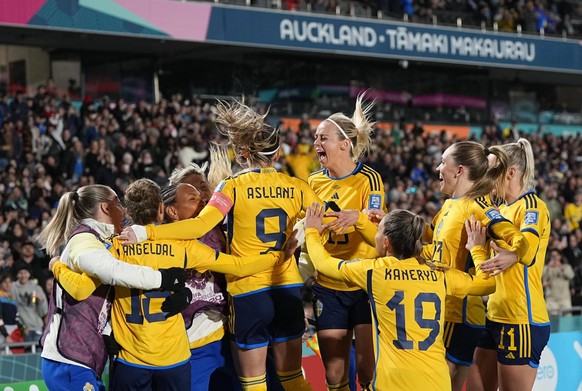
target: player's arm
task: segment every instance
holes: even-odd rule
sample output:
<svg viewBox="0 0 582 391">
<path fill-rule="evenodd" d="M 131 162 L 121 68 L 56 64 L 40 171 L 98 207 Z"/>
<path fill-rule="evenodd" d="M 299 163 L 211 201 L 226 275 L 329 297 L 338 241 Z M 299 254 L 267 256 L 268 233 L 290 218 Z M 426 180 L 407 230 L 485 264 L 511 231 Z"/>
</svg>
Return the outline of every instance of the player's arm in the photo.
<svg viewBox="0 0 582 391">
<path fill-rule="evenodd" d="M 210 247 L 197 241 L 191 241 L 186 243 L 186 255 L 187 259 L 186 268 L 193 268 L 199 271 L 203 271 L 208 270 L 238 277 L 244 277 L 256 274 L 273 268 L 276 263 L 285 261 L 285 254 L 281 251 L 275 251 L 262 255 L 240 257 L 226 254 L 216 251 Z"/>
<path fill-rule="evenodd" d="M 375 236 L 378 230 L 378 226 L 371 221 L 367 215 L 360 211 L 358 214 L 358 219 L 355 225 L 356 230 L 358 231 L 367 244 L 371 245 L 371 246 L 375 247 Z"/>
<path fill-rule="evenodd" d="M 489 234 L 493 239 L 503 241 L 509 245 L 508 250 L 517 256 L 517 261 L 527 266 L 532 262 L 525 259 L 525 257 L 529 248 L 529 244 L 526 238 L 515 225 L 501 215 L 499 211 L 493 207 L 489 206 L 487 209 L 480 208 L 476 208 L 476 218 L 486 225 Z"/>
<path fill-rule="evenodd" d="M 149 225 L 145 226 L 147 234 L 147 239 L 154 240 L 164 240 L 170 239 L 183 240 L 196 239 L 201 237 L 222 221 L 228 211 L 224 213 L 211 203 L 215 200 L 216 192 L 208 203 L 197 217 L 167 224 L 157 225 Z"/>
<path fill-rule="evenodd" d="M 124 244 L 137 243 L 147 240 L 188 240 L 200 238 L 221 222 L 231 209 L 233 205 L 234 192 L 232 182 L 228 179 L 220 182 L 207 205 L 205 206 L 197 217 L 168 224 L 158 225 L 151 224 L 146 226 L 134 225 L 130 227 L 126 227 L 120 236 Z"/>
<path fill-rule="evenodd" d="M 51 269 L 55 278 L 67 293 L 72 296 L 75 300 L 80 301 L 87 299 L 102 283 L 98 278 L 91 277 L 85 273 L 77 273 L 68 268 L 67 265 L 59 261 L 53 263 Z"/>
<path fill-rule="evenodd" d="M 465 228 L 467 235 L 467 241 L 465 247 L 470 251 L 473 262 L 475 266 L 475 276 L 470 276 L 470 284 L 466 277 L 467 276 L 451 277 L 459 280 L 459 284 L 457 287 L 462 295 L 476 295 L 481 296 L 490 294 L 495 291 L 495 279 L 483 271 L 481 265 L 488 259 L 488 254 L 485 247 L 486 239 L 486 229 L 473 215 L 470 220 L 465 221 Z"/>
<path fill-rule="evenodd" d="M 305 237 L 307 249 L 310 258 L 317 271 L 331 278 L 342 280 L 342 276 L 339 270 L 339 266 L 343 261 L 340 259 L 332 257 L 325 249 L 322 243 L 320 234 L 318 230 L 314 228 L 306 228 L 305 233 Z"/>
<path fill-rule="evenodd" d="M 98 278 L 105 284 L 148 290 L 161 288 L 162 283 L 162 273 L 149 267 L 133 265 L 120 261 L 116 258 L 105 248 L 104 244 L 99 241 L 90 233 L 81 233 L 71 238 L 69 245 L 70 253 L 69 255 L 72 262 L 79 270 L 86 273 L 90 276 Z M 122 247 L 116 240 L 117 248 Z"/>
<path fill-rule="evenodd" d="M 495 281 L 493 277 L 489 277 L 485 275 L 477 276 L 473 276 L 455 269 L 450 268 L 445 271 L 445 276 L 447 295 L 451 295 L 460 298 L 462 298 L 468 295 L 483 296 L 491 294 L 495 291 Z"/>
</svg>

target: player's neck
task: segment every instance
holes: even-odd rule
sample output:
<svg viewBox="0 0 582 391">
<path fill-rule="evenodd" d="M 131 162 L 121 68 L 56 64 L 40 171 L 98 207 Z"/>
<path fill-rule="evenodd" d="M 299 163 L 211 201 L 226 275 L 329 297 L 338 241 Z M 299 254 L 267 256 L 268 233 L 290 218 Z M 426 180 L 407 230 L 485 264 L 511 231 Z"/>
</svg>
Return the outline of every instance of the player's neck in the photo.
<svg viewBox="0 0 582 391">
<path fill-rule="evenodd" d="M 527 189 L 521 187 L 518 183 L 513 183 L 515 182 L 511 181 L 506 189 L 504 197 L 507 204 L 511 204 L 512 203 L 516 200 L 522 195 L 527 192 Z"/>
<path fill-rule="evenodd" d="M 475 182 L 468 181 L 461 177 L 456 184 L 452 194 L 450 195 L 454 198 L 457 198 L 462 197 L 471 189 L 474 183 Z"/>
<path fill-rule="evenodd" d="M 330 177 L 337 178 L 342 178 L 349 175 L 356 169 L 357 163 L 352 161 L 347 161 L 347 160 L 332 167 L 328 167 L 328 173 Z"/>
</svg>

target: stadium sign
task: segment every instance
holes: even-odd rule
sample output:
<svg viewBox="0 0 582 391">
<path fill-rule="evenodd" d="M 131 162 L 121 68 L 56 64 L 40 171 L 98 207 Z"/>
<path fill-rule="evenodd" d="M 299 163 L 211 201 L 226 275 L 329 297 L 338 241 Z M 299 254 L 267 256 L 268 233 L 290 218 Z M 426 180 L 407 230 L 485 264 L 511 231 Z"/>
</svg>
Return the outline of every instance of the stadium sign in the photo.
<svg viewBox="0 0 582 391">
<path fill-rule="evenodd" d="M 341 24 L 337 27 L 333 23 L 301 22 L 289 19 L 283 19 L 280 23 L 280 40 L 285 41 L 309 42 L 319 44 L 328 44 L 338 47 L 346 46 L 351 47 L 373 47 L 386 44 L 391 51 L 398 50 L 413 54 L 418 53 L 427 53 L 445 55 L 457 55 L 464 57 L 502 60 L 506 59 L 531 63 L 536 59 L 535 44 L 507 39 L 503 39 L 476 37 L 448 35 L 443 33 L 432 33 L 415 31 L 406 27 L 388 28 L 379 34 L 370 26 L 351 26 L 347 24 Z"/>
<path fill-rule="evenodd" d="M 576 73 L 582 73 L 582 46 L 577 41 L 553 38 L 501 33 L 483 32 L 476 30 L 453 28 L 369 19 L 339 17 L 295 12 L 291 13 L 223 6 L 213 6 L 206 41 L 239 45 L 267 47 L 281 49 L 341 54 L 356 56 L 376 57 L 501 67 Z"/>
<path fill-rule="evenodd" d="M 36 0 L 23 5 L 21 0 L 3 0 L 0 4 L 0 25 L 62 31 L 121 35 L 125 36 L 253 47 L 260 47 L 301 52 L 330 53 L 341 55 L 386 58 L 521 69 L 534 69 L 557 72 L 582 73 L 582 45 L 580 41 L 535 36 L 501 33 L 372 19 L 342 17 L 324 14 L 293 12 L 205 3 L 150 0 L 110 0 L 106 1 L 78 0 L 71 2 L 52 0 Z"/>
</svg>

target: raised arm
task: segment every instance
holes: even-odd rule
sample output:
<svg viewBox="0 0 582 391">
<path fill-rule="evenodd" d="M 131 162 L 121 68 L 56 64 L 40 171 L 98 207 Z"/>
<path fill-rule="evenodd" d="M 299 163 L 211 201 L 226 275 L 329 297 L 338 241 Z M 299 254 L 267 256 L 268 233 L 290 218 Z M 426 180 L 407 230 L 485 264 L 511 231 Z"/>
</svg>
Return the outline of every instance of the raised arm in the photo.
<svg viewBox="0 0 582 391">
<path fill-rule="evenodd" d="M 285 261 L 285 255 L 282 251 L 272 252 L 262 255 L 239 257 L 218 252 L 208 246 L 197 241 L 190 241 L 187 245 L 187 268 L 194 268 L 199 271 L 203 271 L 208 270 L 238 277 L 244 277 L 256 274 L 273 268 L 276 263 Z M 292 257 L 288 257 L 290 263 Z"/>
</svg>

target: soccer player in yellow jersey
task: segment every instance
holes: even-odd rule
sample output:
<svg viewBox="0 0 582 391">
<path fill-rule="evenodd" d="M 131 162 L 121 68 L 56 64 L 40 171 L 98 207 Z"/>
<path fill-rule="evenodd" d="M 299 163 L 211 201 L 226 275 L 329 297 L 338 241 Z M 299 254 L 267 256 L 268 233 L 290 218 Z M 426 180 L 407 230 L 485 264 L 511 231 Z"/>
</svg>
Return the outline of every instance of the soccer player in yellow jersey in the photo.
<svg viewBox="0 0 582 391">
<path fill-rule="evenodd" d="M 165 291 L 143 291 L 117 286 L 115 290 L 115 298 L 112 308 L 111 320 L 114 337 L 121 347 L 111 374 L 111 390 L 140 390 L 148 387 L 174 389 L 190 389 L 190 350 L 183 318 L 179 316 L 169 317 L 162 309 L 162 301 L 170 294 Z M 181 242 L 168 240 L 153 242 L 149 241 L 129 246 L 122 246 L 117 239 L 113 239 L 113 251 L 119 259 L 135 264 L 151 266 L 155 269 L 170 266 L 196 268 L 200 271 L 210 268 L 217 271 L 245 275 L 259 272 L 273 266 L 283 255 L 275 252 L 243 259 L 225 255 L 217 256 L 215 250 L 196 241 Z M 159 186 L 149 179 L 141 179 L 131 184 L 125 195 L 127 211 L 133 221 L 144 224 L 161 221 L 163 213 Z M 84 299 L 78 295 L 88 294 L 97 287 L 98 281 L 90 279 L 81 283 L 81 278 L 86 276 L 70 272 L 61 266 L 55 272 L 57 279 L 75 298 Z"/>
<path fill-rule="evenodd" d="M 469 293 L 483 295 L 494 291 L 494 281 L 480 272 L 477 277 L 446 267 L 438 269 L 435 265 L 420 258 L 422 233 L 424 229 L 424 222 L 422 218 L 404 210 L 396 210 L 389 213 L 382 219 L 378 227 L 367 221 L 376 230 L 375 239 L 377 255 L 368 259 L 342 260 L 330 256 L 322 245 L 320 236 L 323 212 L 317 204 L 308 209 L 305 223 L 307 248 L 317 270 L 361 287 L 369 296 L 374 328 L 374 350 L 376 363 L 374 377 L 368 389 L 397 391 L 420 390 L 451 390 L 451 381 L 447 368 L 443 339 L 445 302 L 446 294 L 461 297 Z M 477 264 L 487 258 L 484 246 L 485 239 L 478 243 L 467 243 Z M 484 232 L 480 222 L 473 220 L 471 224 L 477 232 Z"/>
<path fill-rule="evenodd" d="M 582 220 L 582 189 L 578 189 L 575 194 L 574 202 L 567 204 L 564 210 L 564 218 L 568 221 L 570 232 L 573 232 L 580 228 L 580 223 Z"/>
<path fill-rule="evenodd" d="M 441 191 L 452 198 L 447 199 L 433 220 L 432 227 L 432 242 L 424 247 L 422 256 L 436 263 L 443 263 L 453 268 L 474 275 L 474 262 L 465 247 L 467 236 L 464 229 L 464 223 L 473 216 L 487 227 L 490 235 L 495 239 L 501 239 L 508 243 L 511 250 L 496 257 L 514 261 L 519 257 L 523 257 L 528 249 L 528 244 L 523 235 L 514 225 L 502 216 L 493 204 L 489 195 L 496 189 L 497 194 L 501 194 L 503 181 L 507 168 L 507 155 L 497 147 L 492 147 L 488 150 L 481 145 L 471 141 L 461 141 L 452 145 L 443 153 L 441 162 L 436 169 L 439 174 Z M 474 351 L 485 325 L 485 308 L 480 298 L 470 296 L 463 299 L 447 296 L 446 303 L 444 339 L 452 382 L 453 390 L 461 391 L 468 372 L 468 367 L 472 364 Z M 497 159 L 494 165 L 489 166 L 488 154 L 493 154 Z"/>
<path fill-rule="evenodd" d="M 534 171 L 534 157 L 530 143 L 524 139 L 520 139 L 515 143 L 511 143 L 500 146 L 509 158 L 509 167 L 505 176 L 505 202 L 499 209 L 502 215 L 518 227 L 529 243 L 529 250 L 520 258 L 518 263 L 492 259 L 482 264 L 483 271 L 495 275 L 497 289 L 489 298 L 487 305 L 487 321 L 486 332 L 482 338 L 475 353 L 475 368 L 471 369 L 468 385 L 469 389 L 491 391 L 499 389 L 505 391 L 530 390 L 533 386 L 536 376 L 541 353 L 548 341 L 550 332 L 550 324 L 542 287 L 542 275 L 550 234 L 550 216 L 545 203 L 535 194 Z M 501 253 L 508 250 L 498 249 Z"/>
<path fill-rule="evenodd" d="M 356 102 L 355 110 L 352 119 L 341 113 L 333 114 L 319 125 L 316 131 L 314 146 L 322 168 L 308 177 L 308 183 L 323 202 L 336 204 L 338 209 L 385 209 L 383 180 L 378 173 L 368 166 L 358 161 L 367 151 L 371 145 L 370 135 L 373 125 L 367 117 L 372 105 L 363 106 L 363 96 L 359 96 Z M 340 391 L 348 390 L 348 378 L 352 340 L 355 332 L 356 367 L 359 381 L 363 388 L 371 381 L 374 368 L 371 320 L 367 295 L 360 287 L 333 276 L 328 276 L 323 272 L 319 272 L 313 288 L 315 299 L 314 310 L 319 343 L 322 359 L 325 367 L 328 389 Z M 363 240 L 360 233 L 352 231 L 330 232 L 325 248 L 332 256 L 344 259 L 353 259 L 375 256 L 375 250 Z"/>
<path fill-rule="evenodd" d="M 122 237 L 128 239 L 137 233 L 137 239 L 149 238 L 155 240 L 164 238 L 187 239 L 201 236 L 228 216 L 227 221 L 228 240 L 231 254 L 242 257 L 258 255 L 280 250 L 292 232 L 292 227 L 308 206 L 319 199 L 311 188 L 303 181 L 278 172 L 273 166 L 279 154 L 279 131 L 264 123 L 264 115 L 258 114 L 242 102 L 235 101 L 232 105 L 221 101 L 217 107 L 217 121 L 235 149 L 237 159 L 242 166 L 248 169 L 221 182 L 215 190 L 213 196 L 197 218 L 160 226 L 134 226 Z M 238 373 L 244 390 L 266 390 L 266 361 L 268 345 L 272 343 L 277 374 L 285 390 L 311 390 L 301 371 L 302 346 L 301 341 L 305 326 L 300 290 L 303 283 L 296 262 L 275 265 L 267 271 L 243 278 L 227 274 L 227 289 L 232 298 L 230 309 L 230 328 L 238 362 Z"/>
</svg>

